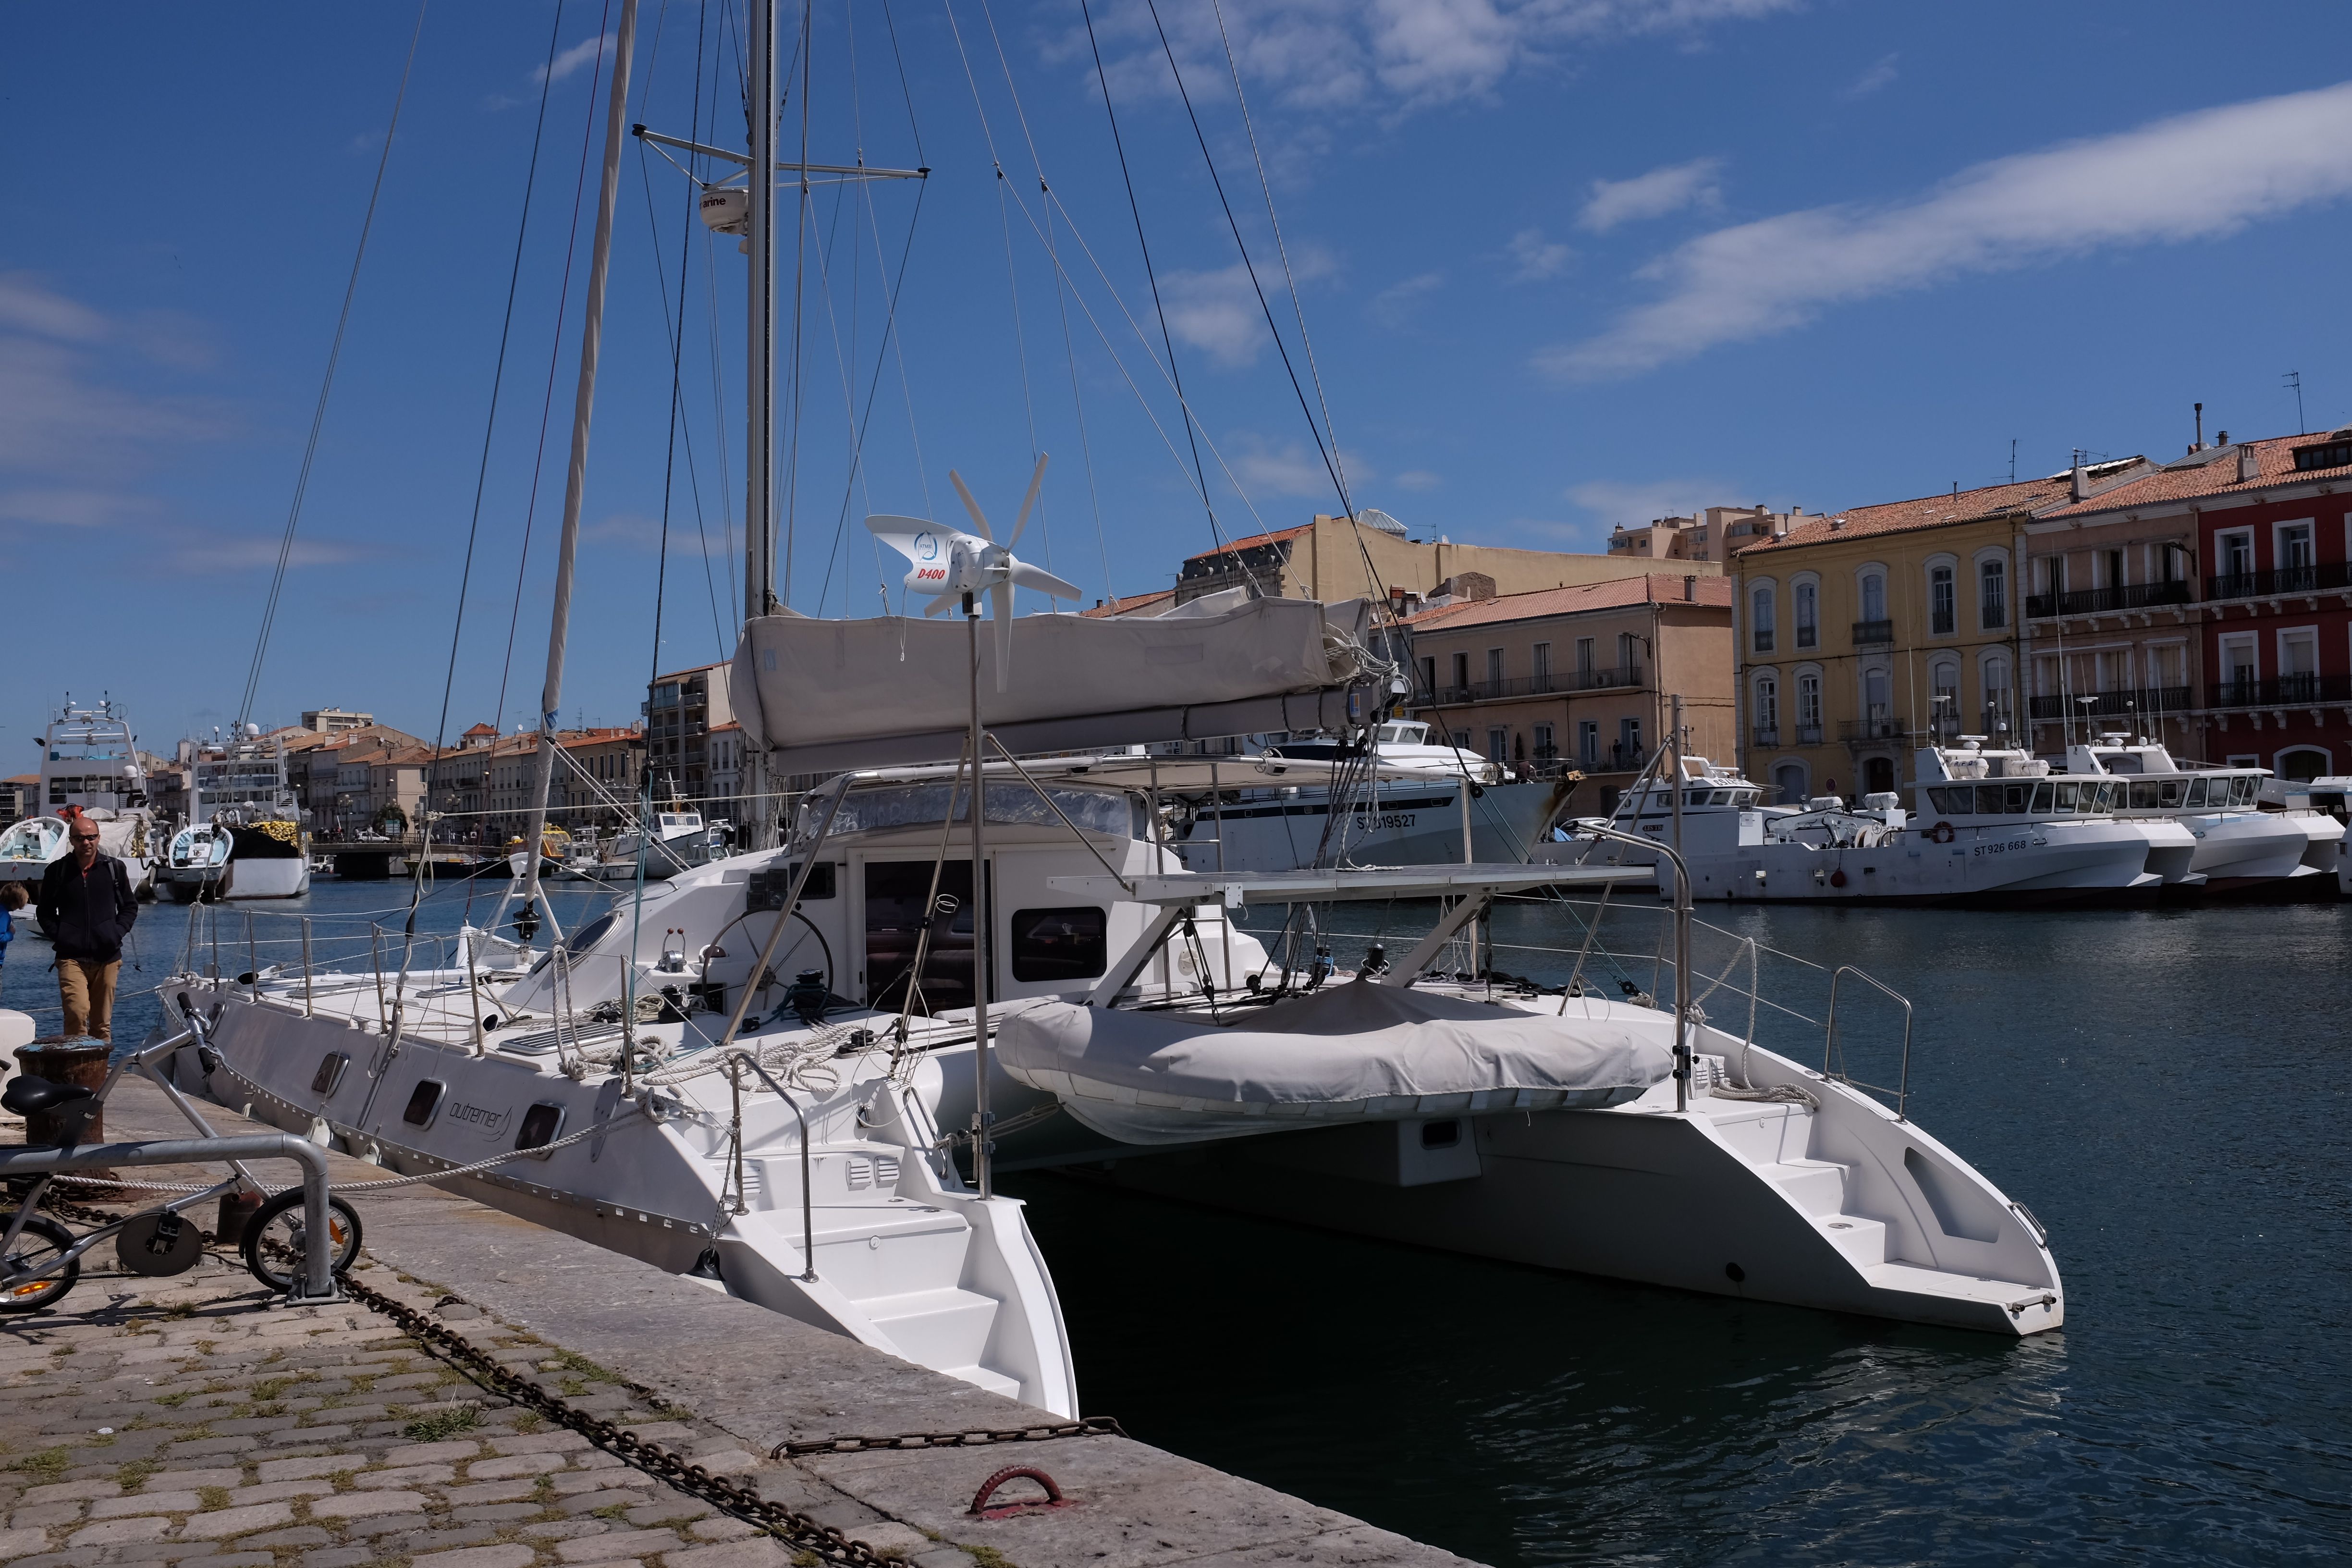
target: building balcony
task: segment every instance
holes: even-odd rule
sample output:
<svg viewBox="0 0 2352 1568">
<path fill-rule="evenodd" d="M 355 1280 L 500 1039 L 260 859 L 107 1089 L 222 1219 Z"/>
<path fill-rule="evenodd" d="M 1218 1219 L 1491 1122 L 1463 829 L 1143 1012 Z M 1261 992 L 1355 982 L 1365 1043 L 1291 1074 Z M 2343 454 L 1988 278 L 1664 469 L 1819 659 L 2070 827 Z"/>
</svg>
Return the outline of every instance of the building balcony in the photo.
<svg viewBox="0 0 2352 1568">
<path fill-rule="evenodd" d="M 1808 724 L 1801 722 L 1795 727 L 1795 744 L 1799 746 L 1818 746 L 1823 742 L 1823 728 L 1819 722 Z"/>
<path fill-rule="evenodd" d="M 1838 728 L 1841 741 L 1852 747 L 1899 740 L 1907 734 L 1910 727 L 1906 720 L 1897 716 L 1877 716 L 1862 720 L 1839 721 Z"/>
<path fill-rule="evenodd" d="M 1433 700 L 1442 706 L 1520 697 L 1563 694 L 1601 689 L 1639 688 L 1643 682 L 1643 670 L 1638 665 L 1613 668 L 1559 672 L 1439 688 Z"/>
<path fill-rule="evenodd" d="M 1856 647 L 1891 645 L 1894 641 L 1894 622 L 1890 619 L 1855 621 L 1853 625 L 1853 642 Z"/>
<path fill-rule="evenodd" d="M 2185 605 L 2193 601 L 2193 584 L 2185 580 L 2133 584 L 2029 595 L 2027 602 L 2028 618 L 2045 618 L 2054 616 L 2098 615 L 2158 606 Z"/>
<path fill-rule="evenodd" d="M 2207 580 L 2208 600 L 2229 600 L 2345 588 L 2352 584 L 2352 563 L 2331 563 L 2288 567 L 2266 572 L 2246 572 L 2210 576 Z"/>
<path fill-rule="evenodd" d="M 2293 674 L 2267 679 L 2247 679 L 2210 686 L 2208 706 L 2214 709 L 2243 709 L 2352 701 L 2352 675 Z"/>
<path fill-rule="evenodd" d="M 2193 691 L 2187 685 L 2148 689 L 2127 689 L 2068 696 L 2062 694 L 2037 695 L 2028 698 L 2030 718 L 2036 721 L 2057 721 L 2074 718 L 2106 718 L 2185 712 L 2192 704 Z"/>
<path fill-rule="evenodd" d="M 1756 726 L 1751 731 L 1751 744 L 1758 748 L 1778 748 L 1781 743 L 1781 731 L 1776 726 Z"/>
<path fill-rule="evenodd" d="M 1630 746 L 1620 743 L 1612 745 L 1607 752 L 1607 766 L 1612 771 L 1637 772 L 1645 765 L 1652 753 L 1639 746 Z"/>
</svg>

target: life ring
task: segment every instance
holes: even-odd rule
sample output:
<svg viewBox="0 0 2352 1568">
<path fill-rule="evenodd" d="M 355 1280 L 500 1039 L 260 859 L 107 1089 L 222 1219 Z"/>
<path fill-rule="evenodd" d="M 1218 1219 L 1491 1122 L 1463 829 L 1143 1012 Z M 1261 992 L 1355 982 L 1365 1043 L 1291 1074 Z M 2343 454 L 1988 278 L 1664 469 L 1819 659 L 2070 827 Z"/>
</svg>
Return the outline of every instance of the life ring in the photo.
<svg viewBox="0 0 2352 1568">
<path fill-rule="evenodd" d="M 1950 844 L 1957 837 L 1956 830 L 1948 821 L 1940 821 L 1926 832 L 1926 837 L 1930 841 L 1939 845 Z"/>
</svg>

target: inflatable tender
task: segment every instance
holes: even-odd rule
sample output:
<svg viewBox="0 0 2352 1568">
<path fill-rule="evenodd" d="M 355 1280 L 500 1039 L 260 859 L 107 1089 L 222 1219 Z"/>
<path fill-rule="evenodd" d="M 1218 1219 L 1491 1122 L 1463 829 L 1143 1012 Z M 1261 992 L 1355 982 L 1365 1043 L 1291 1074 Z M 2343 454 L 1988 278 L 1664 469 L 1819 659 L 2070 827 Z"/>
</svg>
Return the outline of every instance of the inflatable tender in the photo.
<svg viewBox="0 0 2352 1568">
<path fill-rule="evenodd" d="M 1567 1016 L 1360 980 L 1260 1008 L 1229 1010 L 1225 1026 L 1194 1015 L 1107 1010 L 1055 1002 L 1025 1011 L 1003 1023 L 993 1047 L 1004 1071 L 1026 1085 L 1055 1095 L 1072 1116 L 1097 1132 L 1129 1144 L 1170 1144 L 1253 1135 L 1326 1123 L 1519 1110 L 1601 1109 L 1631 1100 L 1672 1074 L 1672 1015 L 1592 999 L 1571 1000 Z"/>
</svg>

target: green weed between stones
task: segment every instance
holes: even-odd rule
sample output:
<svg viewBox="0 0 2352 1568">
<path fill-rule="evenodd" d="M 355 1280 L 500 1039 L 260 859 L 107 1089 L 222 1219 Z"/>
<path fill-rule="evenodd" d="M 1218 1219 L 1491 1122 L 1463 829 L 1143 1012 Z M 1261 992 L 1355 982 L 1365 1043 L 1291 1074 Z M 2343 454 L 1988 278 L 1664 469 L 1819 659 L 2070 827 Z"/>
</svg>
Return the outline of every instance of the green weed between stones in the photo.
<svg viewBox="0 0 2352 1568">
<path fill-rule="evenodd" d="M 69 1450 L 62 1447 L 57 1447 L 25 1455 L 10 1462 L 6 1468 L 23 1472 L 37 1479 L 42 1484 L 56 1482 L 69 1467 Z"/>
<path fill-rule="evenodd" d="M 416 1442 L 438 1441 L 479 1426 L 480 1415 L 477 1406 L 467 1405 L 433 1413 L 410 1422 L 404 1427 L 404 1435 Z"/>
</svg>

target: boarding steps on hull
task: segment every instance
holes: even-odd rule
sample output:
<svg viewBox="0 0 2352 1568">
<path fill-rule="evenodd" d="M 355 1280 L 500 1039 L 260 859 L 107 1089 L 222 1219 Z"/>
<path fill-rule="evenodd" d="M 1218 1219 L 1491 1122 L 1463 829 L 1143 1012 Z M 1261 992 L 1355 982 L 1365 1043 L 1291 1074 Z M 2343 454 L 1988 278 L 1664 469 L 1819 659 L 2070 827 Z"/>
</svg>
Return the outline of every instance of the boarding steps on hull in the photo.
<svg viewBox="0 0 2352 1568">
<path fill-rule="evenodd" d="M 1719 1142 L 1744 1161 L 1811 1223 L 1873 1291 L 1949 1303 L 1963 1315 L 1979 1315 L 1991 1307 L 2021 1327 L 2052 1326 L 2063 1305 L 2056 1290 L 1956 1266 L 2000 1240 L 1998 1226 L 2012 1226 L 2040 1247 L 2039 1229 L 2013 1203 L 2000 1214 L 1959 1174 L 1966 1167 L 1942 1172 L 1913 1141 L 1903 1145 L 1901 1182 L 1877 1160 L 1874 1183 L 1864 1180 L 1863 1162 L 1815 1157 L 1815 1146 L 1831 1141 L 1822 1112 L 1800 1103 L 1727 1100 L 1709 1095 L 1692 1103 L 1705 1111 Z M 1894 1199 L 1890 1220 L 1858 1211 Z M 1904 1254 L 1911 1247 L 1948 1256 L 1924 1262 Z M 1861 1194 L 1865 1185 L 1878 1189 L 1870 1198 Z"/>
<path fill-rule="evenodd" d="M 826 1145 L 812 1160 L 814 1279 L 802 1278 L 804 1233 L 798 1154 L 745 1161 L 743 1188 L 750 1213 L 731 1217 L 718 1241 L 722 1275 L 730 1292 L 804 1320 L 845 1331 L 868 1345 L 1000 1394 L 1056 1409 L 1050 1368 L 1042 1379 L 1029 1330 L 1008 1310 L 1002 1287 L 1001 1232 L 976 1198 L 943 1192 L 929 1167 L 896 1145 Z"/>
</svg>

